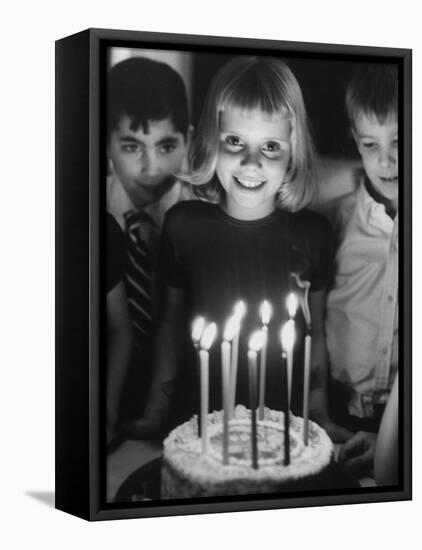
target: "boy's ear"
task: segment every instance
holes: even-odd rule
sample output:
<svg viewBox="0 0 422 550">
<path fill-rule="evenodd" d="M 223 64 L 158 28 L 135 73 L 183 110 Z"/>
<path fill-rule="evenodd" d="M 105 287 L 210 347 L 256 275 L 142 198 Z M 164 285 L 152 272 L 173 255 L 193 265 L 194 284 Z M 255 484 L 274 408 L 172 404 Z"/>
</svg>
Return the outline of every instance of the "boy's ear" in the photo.
<svg viewBox="0 0 422 550">
<path fill-rule="evenodd" d="M 109 150 L 109 146 L 108 145 L 106 150 L 107 168 L 107 175 L 109 175 L 113 173 L 114 171 L 114 167 L 113 162 L 111 158 Z"/>
</svg>

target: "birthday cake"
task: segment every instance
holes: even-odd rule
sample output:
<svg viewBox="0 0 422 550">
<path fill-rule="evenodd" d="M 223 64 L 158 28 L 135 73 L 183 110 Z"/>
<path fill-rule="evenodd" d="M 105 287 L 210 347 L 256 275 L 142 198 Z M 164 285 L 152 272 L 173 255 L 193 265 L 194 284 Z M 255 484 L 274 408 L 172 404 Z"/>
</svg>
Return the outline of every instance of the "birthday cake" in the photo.
<svg viewBox="0 0 422 550">
<path fill-rule="evenodd" d="M 161 498 L 186 498 L 212 496 L 271 493 L 312 487 L 312 481 L 318 478 L 331 463 L 333 454 L 333 444 L 325 431 L 311 420 L 308 425 L 308 446 L 303 443 L 304 419 L 289 414 L 289 464 L 286 466 L 286 453 L 284 441 L 284 413 L 265 408 L 264 420 L 257 422 L 257 467 L 252 466 L 251 415 L 249 410 L 238 404 L 229 425 L 228 463 L 223 465 L 223 414 L 219 410 L 208 415 L 208 439 L 207 450 L 203 454 L 201 440 L 198 436 L 198 425 L 195 417 L 174 429 L 165 440 L 161 476 Z"/>
</svg>

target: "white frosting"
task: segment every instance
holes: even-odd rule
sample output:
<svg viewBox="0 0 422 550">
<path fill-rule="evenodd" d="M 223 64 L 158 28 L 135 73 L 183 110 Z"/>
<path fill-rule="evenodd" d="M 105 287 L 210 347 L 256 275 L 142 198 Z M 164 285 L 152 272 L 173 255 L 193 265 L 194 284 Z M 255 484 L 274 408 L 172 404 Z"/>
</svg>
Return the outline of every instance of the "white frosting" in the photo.
<svg viewBox="0 0 422 550">
<path fill-rule="evenodd" d="M 258 421 L 258 469 L 252 469 L 251 450 L 251 428 L 250 411 L 238 404 L 233 420 L 229 423 L 229 464 L 222 465 L 222 411 L 217 411 L 208 415 L 208 431 L 209 441 L 207 454 L 202 454 L 201 442 L 197 434 L 197 419 L 193 418 L 172 431 L 164 442 L 164 462 L 180 480 L 185 480 L 202 487 L 205 492 L 213 493 L 212 487 L 230 482 L 249 485 L 260 481 L 277 486 L 284 482 L 295 480 L 317 474 L 330 463 L 333 450 L 333 444 L 325 431 L 313 422 L 309 421 L 309 443 L 306 447 L 303 442 L 303 419 L 290 414 L 290 465 L 284 466 L 284 412 L 265 409 L 264 421 Z"/>
</svg>

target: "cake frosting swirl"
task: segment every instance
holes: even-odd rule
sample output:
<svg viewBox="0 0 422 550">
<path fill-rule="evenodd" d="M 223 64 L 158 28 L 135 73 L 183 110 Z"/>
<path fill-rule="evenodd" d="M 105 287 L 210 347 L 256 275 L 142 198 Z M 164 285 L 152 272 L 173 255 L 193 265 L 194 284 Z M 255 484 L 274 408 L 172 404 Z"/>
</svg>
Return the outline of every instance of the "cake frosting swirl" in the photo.
<svg viewBox="0 0 422 550">
<path fill-rule="evenodd" d="M 327 433 L 314 422 L 309 421 L 309 441 L 306 447 L 303 442 L 303 419 L 291 414 L 289 419 L 290 465 L 284 465 L 284 413 L 266 408 L 263 421 L 258 421 L 257 437 L 258 449 L 258 469 L 252 468 L 251 443 L 251 412 L 243 406 L 237 405 L 233 419 L 229 423 L 229 463 L 223 466 L 223 415 L 221 411 L 216 411 L 208 415 L 208 453 L 202 454 L 201 441 L 198 437 L 196 417 L 180 425 L 171 432 L 164 442 L 162 473 L 162 497 L 166 498 L 269 493 L 293 488 L 296 481 L 305 481 L 317 475 L 330 464 L 333 452 L 333 445 Z"/>
</svg>

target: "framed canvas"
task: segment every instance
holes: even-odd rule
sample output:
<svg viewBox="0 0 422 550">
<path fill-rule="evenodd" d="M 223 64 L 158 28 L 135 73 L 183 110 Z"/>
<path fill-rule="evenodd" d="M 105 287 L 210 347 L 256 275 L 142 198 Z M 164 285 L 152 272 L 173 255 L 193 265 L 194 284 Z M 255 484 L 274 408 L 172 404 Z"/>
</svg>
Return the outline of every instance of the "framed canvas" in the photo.
<svg viewBox="0 0 422 550">
<path fill-rule="evenodd" d="M 95 29 L 90 29 L 56 42 L 56 508 L 89 520 L 161 516 L 411 499 L 411 50 Z"/>
</svg>

